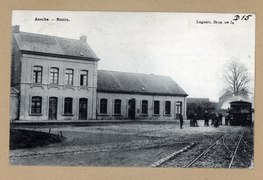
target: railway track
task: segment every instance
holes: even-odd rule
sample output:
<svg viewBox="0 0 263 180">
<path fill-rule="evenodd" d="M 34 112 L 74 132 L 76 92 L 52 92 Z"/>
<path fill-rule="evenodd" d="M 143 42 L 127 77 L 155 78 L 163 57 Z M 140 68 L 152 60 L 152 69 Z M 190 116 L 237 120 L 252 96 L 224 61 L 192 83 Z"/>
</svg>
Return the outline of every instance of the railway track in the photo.
<svg viewBox="0 0 263 180">
<path fill-rule="evenodd" d="M 244 143 L 243 137 L 246 130 L 244 128 L 241 133 L 241 135 L 234 135 L 230 133 L 232 132 L 226 132 L 226 133 L 222 135 L 216 140 L 207 148 L 197 155 L 193 155 L 195 159 L 188 161 L 188 163 L 183 166 L 184 168 L 197 167 L 215 167 L 234 168 L 239 167 L 247 168 L 251 165 L 246 162 L 243 162 L 244 157 L 240 157 L 238 154 L 239 150 L 241 154 L 243 153 L 244 149 L 248 145 Z M 164 165 L 169 163 L 171 167 L 172 166 L 172 162 L 165 162 Z M 172 161 L 176 162 L 176 157 Z M 229 141 L 229 144 L 226 143 L 226 141 Z M 242 147 L 241 149 L 241 145 L 242 143 Z"/>
<path fill-rule="evenodd" d="M 199 155 L 193 160 L 191 162 L 184 166 L 184 168 L 188 168 L 190 167 L 199 160 L 200 160 L 200 158 L 204 156 L 215 146 L 220 142 L 220 140 L 224 139 L 227 135 L 226 134 L 222 136 L 217 140 L 210 146 L 206 149 Z"/>
<path fill-rule="evenodd" d="M 235 146 L 234 151 L 233 151 L 227 146 L 225 142 L 227 136 L 228 138 L 229 134 L 227 133 L 219 138 L 219 139 L 204 151 L 192 161 L 185 166 L 185 168 L 189 168 L 190 167 L 198 161 L 204 156 L 210 152 L 214 146 L 218 146 L 220 143 L 218 142 L 222 141 L 223 145 L 230 154 L 231 152 L 231 159 L 229 163 L 228 168 L 231 168 L 235 159 L 239 160 L 242 165 L 246 167 L 244 163 L 242 162 L 240 157 L 237 156 L 237 152 L 240 146 L 241 141 L 243 137 L 245 130 L 243 130 L 236 145 Z"/>
</svg>

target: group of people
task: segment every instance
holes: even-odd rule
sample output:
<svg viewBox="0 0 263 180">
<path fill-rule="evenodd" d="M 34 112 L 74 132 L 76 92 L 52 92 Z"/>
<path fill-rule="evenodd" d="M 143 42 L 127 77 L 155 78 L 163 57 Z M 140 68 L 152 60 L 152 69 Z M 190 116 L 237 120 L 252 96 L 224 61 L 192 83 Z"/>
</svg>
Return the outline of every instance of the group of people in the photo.
<svg viewBox="0 0 263 180">
<path fill-rule="evenodd" d="M 190 116 L 190 126 L 193 127 L 198 127 L 198 122 L 197 121 L 198 117 L 196 113 L 191 115 Z"/>
<path fill-rule="evenodd" d="M 203 117 L 204 119 L 204 126 L 209 126 L 209 121 L 211 118 L 211 126 L 218 127 L 221 125 L 223 125 L 222 120 L 223 122 L 223 115 L 220 113 L 215 112 L 215 113 L 208 114 L 208 113 L 206 110 Z M 193 127 L 198 127 L 198 116 L 195 112 L 194 114 L 191 114 L 189 118 L 190 118 L 190 126 Z M 180 127 L 182 130 L 183 126 L 183 117 L 180 113 L 179 117 L 180 123 Z M 229 115 L 225 116 L 225 125 L 228 125 L 229 121 Z"/>
<path fill-rule="evenodd" d="M 214 127 L 217 127 L 224 124 L 222 124 L 223 115 L 220 113 L 212 113 L 211 116 L 211 125 L 214 125 Z M 209 120 L 209 115 L 208 117 L 208 122 Z M 207 112 L 206 113 L 207 115 Z"/>
</svg>

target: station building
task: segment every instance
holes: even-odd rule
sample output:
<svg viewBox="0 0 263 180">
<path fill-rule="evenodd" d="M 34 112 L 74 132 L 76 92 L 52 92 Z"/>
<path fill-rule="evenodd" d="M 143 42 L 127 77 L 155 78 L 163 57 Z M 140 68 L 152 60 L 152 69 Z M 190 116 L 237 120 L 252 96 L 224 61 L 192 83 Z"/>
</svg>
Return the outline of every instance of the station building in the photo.
<svg viewBox="0 0 263 180">
<path fill-rule="evenodd" d="M 122 119 L 177 119 L 180 113 L 186 118 L 186 100 L 187 94 L 171 77 L 167 76 L 121 72 L 114 71 L 98 70 L 98 65 L 99 59 L 87 43 L 87 37 L 81 36 L 79 40 L 24 32 L 19 32 L 19 26 L 13 26 L 12 53 L 11 82 L 11 87 L 17 91 L 13 92 L 17 98 L 17 109 L 12 111 L 15 105 L 12 102 L 11 109 L 11 119 L 17 119 L 21 121 L 70 120 Z M 16 116 L 12 112 L 17 114 Z"/>
</svg>

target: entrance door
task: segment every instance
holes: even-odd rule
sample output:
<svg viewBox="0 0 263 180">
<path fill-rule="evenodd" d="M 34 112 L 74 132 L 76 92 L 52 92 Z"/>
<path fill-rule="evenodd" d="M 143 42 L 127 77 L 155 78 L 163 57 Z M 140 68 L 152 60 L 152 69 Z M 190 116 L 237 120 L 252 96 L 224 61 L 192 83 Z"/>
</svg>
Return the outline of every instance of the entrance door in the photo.
<svg viewBox="0 0 263 180">
<path fill-rule="evenodd" d="M 178 101 L 176 103 L 176 119 L 179 119 L 179 115 L 182 114 L 182 102 Z"/>
<path fill-rule="evenodd" d="M 87 120 L 87 109 L 88 103 L 87 105 L 88 101 L 86 98 L 81 98 L 79 101 L 79 120 Z"/>
<path fill-rule="evenodd" d="M 136 103 L 134 97 L 132 100 L 131 98 L 128 102 L 128 118 L 131 119 L 135 119 L 135 113 L 136 107 L 135 109 L 136 105 L 135 107 Z"/>
<path fill-rule="evenodd" d="M 57 118 L 57 98 L 55 97 L 50 97 L 49 100 L 49 114 L 48 119 L 51 120 L 56 120 Z"/>
</svg>

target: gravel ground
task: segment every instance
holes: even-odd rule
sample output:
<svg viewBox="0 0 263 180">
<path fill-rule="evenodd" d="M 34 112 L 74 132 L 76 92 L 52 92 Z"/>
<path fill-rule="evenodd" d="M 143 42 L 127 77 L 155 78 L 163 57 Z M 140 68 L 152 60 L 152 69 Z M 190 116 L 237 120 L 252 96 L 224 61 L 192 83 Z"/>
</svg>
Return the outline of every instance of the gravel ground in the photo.
<svg viewBox="0 0 263 180">
<path fill-rule="evenodd" d="M 178 120 L 173 123 L 159 124 L 138 123 L 118 124 L 91 126 L 52 126 L 51 133 L 57 134 L 61 131 L 66 139 L 61 143 L 55 144 L 51 144 L 47 146 L 28 149 L 24 149 L 10 150 L 10 163 L 16 165 L 44 165 L 83 166 L 125 166 L 148 167 L 153 163 L 187 146 L 191 143 L 197 144 L 193 148 L 179 154 L 175 157 L 162 165 L 161 167 L 183 167 L 206 148 L 210 146 L 217 139 L 225 133 L 230 131 L 234 134 L 238 134 L 242 127 L 219 126 L 219 128 L 209 127 L 203 127 L 203 122 L 199 122 L 200 127 L 189 127 L 189 122 L 185 120 L 185 125 L 183 129 L 179 128 Z M 253 147 L 253 130 L 248 129 L 244 141 L 248 144 L 241 147 L 248 152 L 251 156 L 243 154 L 244 158 L 250 159 L 253 155 L 253 151 L 249 151 L 249 147 Z M 219 158 L 210 157 L 212 163 L 202 165 L 205 167 L 219 167 L 222 162 Z M 47 132 L 50 127 L 47 126 L 43 127 L 33 127 L 28 129 L 36 129 Z M 229 154 L 225 153 L 218 148 L 215 152 L 218 151 L 224 156 L 229 157 Z M 237 167 L 241 167 L 238 163 Z"/>
</svg>

